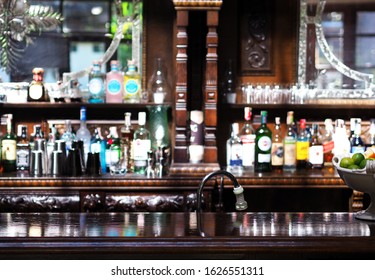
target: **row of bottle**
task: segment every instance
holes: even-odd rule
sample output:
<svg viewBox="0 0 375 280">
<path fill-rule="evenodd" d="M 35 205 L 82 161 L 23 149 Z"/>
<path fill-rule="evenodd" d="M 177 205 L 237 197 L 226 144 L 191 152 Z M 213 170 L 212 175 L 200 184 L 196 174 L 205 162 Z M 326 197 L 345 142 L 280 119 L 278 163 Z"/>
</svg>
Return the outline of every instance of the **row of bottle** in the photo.
<svg viewBox="0 0 375 280">
<path fill-rule="evenodd" d="M 66 128 L 64 132 L 60 137 L 54 126 L 50 128 L 50 132 L 47 138 L 44 135 L 40 125 L 35 125 L 33 133 L 28 138 L 27 126 L 19 124 L 17 136 L 13 134 L 12 123 L 12 114 L 3 115 L 6 120 L 7 127 L 6 133 L 1 139 L 1 165 L 4 172 L 25 171 L 29 171 L 31 162 L 31 154 L 34 149 L 35 143 L 40 139 L 45 140 L 46 153 L 48 162 L 51 160 L 51 156 L 56 147 L 56 143 L 62 141 L 66 150 L 67 154 L 75 148 L 74 145 L 77 141 L 82 142 L 81 150 L 83 155 L 82 170 L 84 173 L 89 153 L 98 153 L 100 157 L 101 174 L 108 172 L 113 175 L 118 174 L 123 174 L 131 172 L 152 177 L 165 175 L 167 171 L 168 154 L 165 147 L 158 147 L 154 152 L 151 147 L 151 135 L 146 126 L 146 112 L 139 112 L 138 117 L 138 127 L 134 131 L 131 121 L 131 113 L 125 113 L 125 121 L 119 136 L 116 126 L 109 127 L 109 135 L 105 138 L 101 135 L 101 130 L 98 126 L 92 136 L 86 125 L 86 108 L 82 107 L 80 113 L 80 127 L 74 134 L 70 120 L 66 121 Z M 47 170 L 46 174 L 51 171 Z"/>
<path fill-rule="evenodd" d="M 94 61 L 91 71 L 88 76 L 88 103 L 138 103 L 142 101 L 149 101 L 148 95 L 152 95 L 152 101 L 156 103 L 163 103 L 169 90 L 169 86 L 166 79 L 161 59 L 157 57 L 155 70 L 149 81 L 148 86 L 149 93 L 142 93 L 141 82 L 141 77 L 133 60 L 129 60 L 126 73 L 120 70 L 119 61 L 115 60 L 110 61 L 110 71 L 107 73 L 103 73 L 100 61 Z M 43 68 L 33 68 L 33 79 L 28 88 L 27 102 L 42 102 L 49 101 L 49 95 L 45 87 L 43 80 L 44 71 Z M 58 82 L 57 88 L 53 90 L 52 96 L 55 102 L 64 102 L 66 96 L 69 96 L 71 101 L 82 102 L 82 98 L 77 80 L 71 80 L 67 89 L 62 88 L 63 83 L 67 82 L 65 76 L 63 76 L 63 81 Z"/>
<path fill-rule="evenodd" d="M 292 171 L 297 169 L 316 168 L 321 168 L 325 165 L 332 165 L 332 159 L 334 154 L 342 154 L 362 152 L 367 148 L 375 145 L 375 120 L 371 120 L 369 139 L 364 141 L 361 135 L 361 120 L 358 118 L 351 118 L 351 133 L 349 137 L 347 135 L 345 121 L 341 119 L 336 120 L 334 129 L 332 119 L 326 119 L 324 130 L 320 128 L 318 123 L 313 123 L 311 128 L 307 127 L 305 118 L 300 120 L 298 130 L 294 122 L 294 115 L 293 111 L 288 112 L 286 122 L 286 131 L 284 135 L 281 129 L 280 117 L 275 118 L 274 130 L 271 130 L 267 125 L 267 111 L 261 111 L 261 124 L 256 131 L 251 124 L 251 107 L 245 107 L 245 123 L 240 131 L 238 123 L 233 123 L 231 136 L 227 141 L 227 159 L 226 163 L 228 169 L 234 172 L 242 172 L 243 169 L 254 169 L 255 172 L 265 172 L 273 170 L 281 170 Z"/>
</svg>

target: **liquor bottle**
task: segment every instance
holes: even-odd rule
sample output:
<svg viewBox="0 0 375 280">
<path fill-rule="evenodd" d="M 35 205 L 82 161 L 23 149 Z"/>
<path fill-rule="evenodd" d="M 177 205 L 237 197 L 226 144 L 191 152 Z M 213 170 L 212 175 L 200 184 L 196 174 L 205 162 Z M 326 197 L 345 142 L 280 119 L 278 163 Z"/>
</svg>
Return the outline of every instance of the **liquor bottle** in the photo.
<svg viewBox="0 0 375 280">
<path fill-rule="evenodd" d="M 89 82 L 88 86 L 89 94 L 89 103 L 104 103 L 105 101 L 105 77 L 104 73 L 101 72 L 101 63 L 98 61 L 94 61 L 92 70 L 89 74 Z"/>
<path fill-rule="evenodd" d="M 47 160 L 48 168 L 47 170 L 51 171 L 52 159 L 52 155 L 55 148 L 55 143 L 57 139 L 56 136 L 56 129 L 54 125 L 50 128 L 50 130 L 48 136 L 46 147 L 47 153 Z"/>
<path fill-rule="evenodd" d="M 100 155 L 100 162 L 102 173 L 103 174 L 107 173 L 106 166 L 106 142 L 104 138 L 102 137 L 101 132 L 101 127 L 96 127 L 90 143 L 90 152 L 93 153 L 99 153 Z"/>
<path fill-rule="evenodd" d="M 147 162 L 148 154 L 147 154 L 151 149 L 151 136 L 149 131 L 145 128 L 146 118 L 146 112 L 138 112 L 138 129 L 134 132 L 133 141 L 133 146 L 134 168 L 134 173 L 139 174 L 145 175 L 146 173 Z"/>
<path fill-rule="evenodd" d="M 117 131 L 117 127 L 113 126 L 111 127 L 110 128 L 110 135 L 112 139 L 111 144 L 109 150 L 109 154 L 110 160 L 109 166 L 110 174 L 113 175 L 125 174 L 126 172 L 126 166 L 121 155 L 120 139 L 119 138 Z"/>
<path fill-rule="evenodd" d="M 243 152 L 242 163 L 243 167 L 246 171 L 248 169 L 250 170 L 254 168 L 255 143 L 255 130 L 251 124 L 252 110 L 250 107 L 245 107 L 244 110 L 244 115 L 245 123 L 241 130 L 239 134 L 242 145 Z"/>
<path fill-rule="evenodd" d="M 358 119 L 358 117 L 355 123 L 353 135 L 351 139 L 351 153 L 363 153 L 365 150 L 365 146 L 361 136 L 361 119 Z"/>
<path fill-rule="evenodd" d="M 44 102 L 48 101 L 48 97 L 46 91 L 43 81 L 43 76 L 44 72 L 43 68 L 34 68 L 32 71 L 33 75 L 33 79 L 30 84 L 29 83 L 28 90 L 27 101 L 30 102 Z"/>
<path fill-rule="evenodd" d="M 140 74 L 137 72 L 135 64 L 133 60 L 129 60 L 128 63 L 128 69 L 125 74 L 124 79 L 124 102 L 127 103 L 136 103 L 140 102 L 141 90 L 141 81 Z"/>
<path fill-rule="evenodd" d="M 17 140 L 16 149 L 16 169 L 19 171 L 27 171 L 29 170 L 30 162 L 30 144 L 28 139 L 27 130 L 27 126 L 22 125 L 21 128 L 21 133 Z"/>
<path fill-rule="evenodd" d="M 324 164 L 324 159 L 323 146 L 321 142 L 321 137 L 319 131 L 319 127 L 317 123 L 312 124 L 311 134 L 311 138 L 309 147 L 308 152 L 308 167 L 311 168 L 315 169 L 319 169 L 323 168 Z"/>
<path fill-rule="evenodd" d="M 123 128 L 122 126 L 120 131 L 121 139 L 121 149 L 122 157 L 123 157 L 126 164 L 127 172 L 133 172 L 134 167 L 133 164 L 133 142 L 134 130 L 131 123 L 131 113 L 127 111 L 124 115 L 125 119 Z"/>
<path fill-rule="evenodd" d="M 223 102 L 226 103 L 230 103 L 232 104 L 236 103 L 236 94 L 234 76 L 232 66 L 232 60 L 230 59 L 227 66 L 224 77 L 223 97 Z"/>
<path fill-rule="evenodd" d="M 344 120 L 340 119 L 337 119 L 335 123 L 335 132 L 333 136 L 334 145 L 333 154 L 337 156 L 338 155 L 344 155 L 350 153 L 351 145 L 346 132 L 346 128 Z"/>
<path fill-rule="evenodd" d="M 227 159 L 227 170 L 234 173 L 241 174 L 243 170 L 243 145 L 241 140 L 239 136 L 239 124 L 237 123 L 233 123 L 232 125 L 232 129 L 230 138 L 228 139 L 226 143 Z"/>
<path fill-rule="evenodd" d="M 294 124 L 294 112 L 290 110 L 287 114 L 286 125 L 287 123 L 287 131 L 283 141 L 284 145 L 284 163 L 283 170 L 286 171 L 294 171 L 296 168 L 296 136 Z"/>
<path fill-rule="evenodd" d="M 123 72 L 119 70 L 119 61 L 115 60 L 110 61 L 111 71 L 106 74 L 106 103 L 122 103 L 123 101 L 124 89 L 124 76 Z"/>
<path fill-rule="evenodd" d="M 272 139 L 271 160 L 272 169 L 275 170 L 281 170 L 283 169 L 284 159 L 284 153 L 283 138 L 282 134 L 280 121 L 280 117 L 276 117 L 275 120 L 275 127 Z"/>
<path fill-rule="evenodd" d="M 271 160 L 272 136 L 272 132 L 267 126 L 267 111 L 261 111 L 261 123 L 260 127 L 256 131 L 255 151 L 254 172 L 267 172 L 272 171 Z"/>
<path fill-rule="evenodd" d="M 75 136 L 72 130 L 71 120 L 66 120 L 65 123 L 65 131 L 61 137 L 61 139 L 65 141 L 66 145 L 66 151 L 69 152 L 69 151 L 72 147 L 72 142 L 75 140 Z"/>
<path fill-rule="evenodd" d="M 371 147 L 374 148 L 375 146 L 375 120 L 373 117 L 371 120 L 370 118 L 370 123 L 369 132 L 368 136 L 366 140 L 366 150 Z"/>
<path fill-rule="evenodd" d="M 43 139 L 42 130 L 41 125 L 37 124 L 38 125 L 34 125 L 34 131 L 30 138 L 30 149 L 33 150 L 34 150 L 34 148 L 36 140 Z"/>
<path fill-rule="evenodd" d="M 2 158 L 3 172 L 11 172 L 16 171 L 16 138 L 12 130 L 12 118 L 13 118 L 12 114 L 8 114 L 7 116 L 6 123 L 6 133 L 3 137 L 1 141 L 2 151 Z"/>
<path fill-rule="evenodd" d="M 333 134 L 334 134 L 333 130 L 333 126 L 332 119 L 327 118 L 324 122 L 325 126 L 325 131 L 323 135 L 322 136 L 322 140 L 324 159 L 324 165 L 327 166 L 332 166 L 333 152 L 334 147 Z"/>
<path fill-rule="evenodd" d="M 81 107 L 80 112 L 80 126 L 76 133 L 75 139 L 84 141 L 83 142 L 84 156 L 84 163 L 88 162 L 87 161 L 87 156 L 90 149 L 91 135 L 91 134 L 87 127 L 86 121 L 87 117 L 86 116 L 86 112 L 87 112 L 85 107 Z"/>
<path fill-rule="evenodd" d="M 306 119 L 300 119 L 298 137 L 297 135 L 296 150 L 296 155 L 297 163 L 296 168 L 299 169 L 303 169 L 307 167 L 308 154 L 309 144 L 309 137 L 306 130 Z"/>
<path fill-rule="evenodd" d="M 110 172 L 111 160 L 112 155 L 111 154 L 111 147 L 114 142 L 117 135 L 117 129 L 115 126 L 111 126 L 110 128 L 109 126 L 109 132 L 106 138 L 105 158 L 106 166 L 106 171 L 109 172 Z"/>
<path fill-rule="evenodd" d="M 163 67 L 162 60 L 161 58 L 157 58 L 156 60 L 154 72 L 151 77 L 148 83 L 148 88 L 151 99 L 154 103 L 163 103 L 169 91 L 170 91 L 164 71 Z"/>
</svg>

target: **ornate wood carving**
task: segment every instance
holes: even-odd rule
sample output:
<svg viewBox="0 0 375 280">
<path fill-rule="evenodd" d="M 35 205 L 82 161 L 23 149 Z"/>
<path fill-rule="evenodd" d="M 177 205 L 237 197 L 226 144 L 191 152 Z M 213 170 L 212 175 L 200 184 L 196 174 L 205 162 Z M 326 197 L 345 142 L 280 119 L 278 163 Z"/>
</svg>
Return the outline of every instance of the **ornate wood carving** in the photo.
<svg viewBox="0 0 375 280">
<path fill-rule="evenodd" d="M 274 21 L 274 0 L 256 0 L 254 1 L 242 1 L 241 32 L 241 69 L 243 74 L 250 74 L 263 73 L 271 74 L 274 72 L 272 60 L 273 55 L 272 52 L 272 33 Z"/>
<path fill-rule="evenodd" d="M 130 212 L 128 211 L 138 212 L 167 212 L 184 211 L 184 194 L 164 194 L 144 195 L 134 194 L 130 195 L 112 194 L 106 196 L 106 212 L 113 212 L 123 211 Z"/>
<path fill-rule="evenodd" d="M 78 195 L 48 195 L 14 194 L 0 194 L 0 212 L 79 212 L 79 202 L 80 200 Z"/>
</svg>

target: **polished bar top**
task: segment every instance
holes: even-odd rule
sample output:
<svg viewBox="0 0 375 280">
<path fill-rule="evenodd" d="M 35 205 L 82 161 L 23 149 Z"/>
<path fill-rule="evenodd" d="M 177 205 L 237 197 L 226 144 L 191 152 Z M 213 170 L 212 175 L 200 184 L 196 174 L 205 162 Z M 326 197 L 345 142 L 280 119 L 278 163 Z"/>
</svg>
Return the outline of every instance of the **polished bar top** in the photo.
<svg viewBox="0 0 375 280">
<path fill-rule="evenodd" d="M 0 214 L 0 258 L 11 258 L 56 257 L 67 258 L 79 256 L 83 258 L 142 258 L 155 256 L 167 258 L 186 258 L 223 256 L 238 258 L 375 258 L 375 223 L 357 220 L 352 213 L 252 213 L 233 212 L 229 213 L 138 213 L 8 213 Z"/>
</svg>

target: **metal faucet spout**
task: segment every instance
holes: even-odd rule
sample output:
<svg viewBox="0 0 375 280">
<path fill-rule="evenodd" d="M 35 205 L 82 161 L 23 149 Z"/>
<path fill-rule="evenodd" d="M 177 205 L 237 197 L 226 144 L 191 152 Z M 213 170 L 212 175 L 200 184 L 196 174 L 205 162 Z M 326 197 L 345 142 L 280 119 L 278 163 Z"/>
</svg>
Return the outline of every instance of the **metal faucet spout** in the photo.
<svg viewBox="0 0 375 280">
<path fill-rule="evenodd" d="M 207 182 L 208 181 L 212 178 L 217 176 L 221 176 L 223 178 L 224 176 L 230 179 L 233 183 L 234 187 L 233 191 L 236 197 L 236 210 L 241 211 L 246 210 L 247 208 L 247 203 L 244 198 L 243 192 L 243 188 L 233 174 L 227 171 L 223 170 L 219 170 L 210 173 L 205 176 L 202 180 L 197 191 L 197 212 L 201 212 L 202 210 L 202 196 L 204 187 Z M 222 193 L 223 187 L 223 180 L 221 180 L 220 187 Z"/>
</svg>

